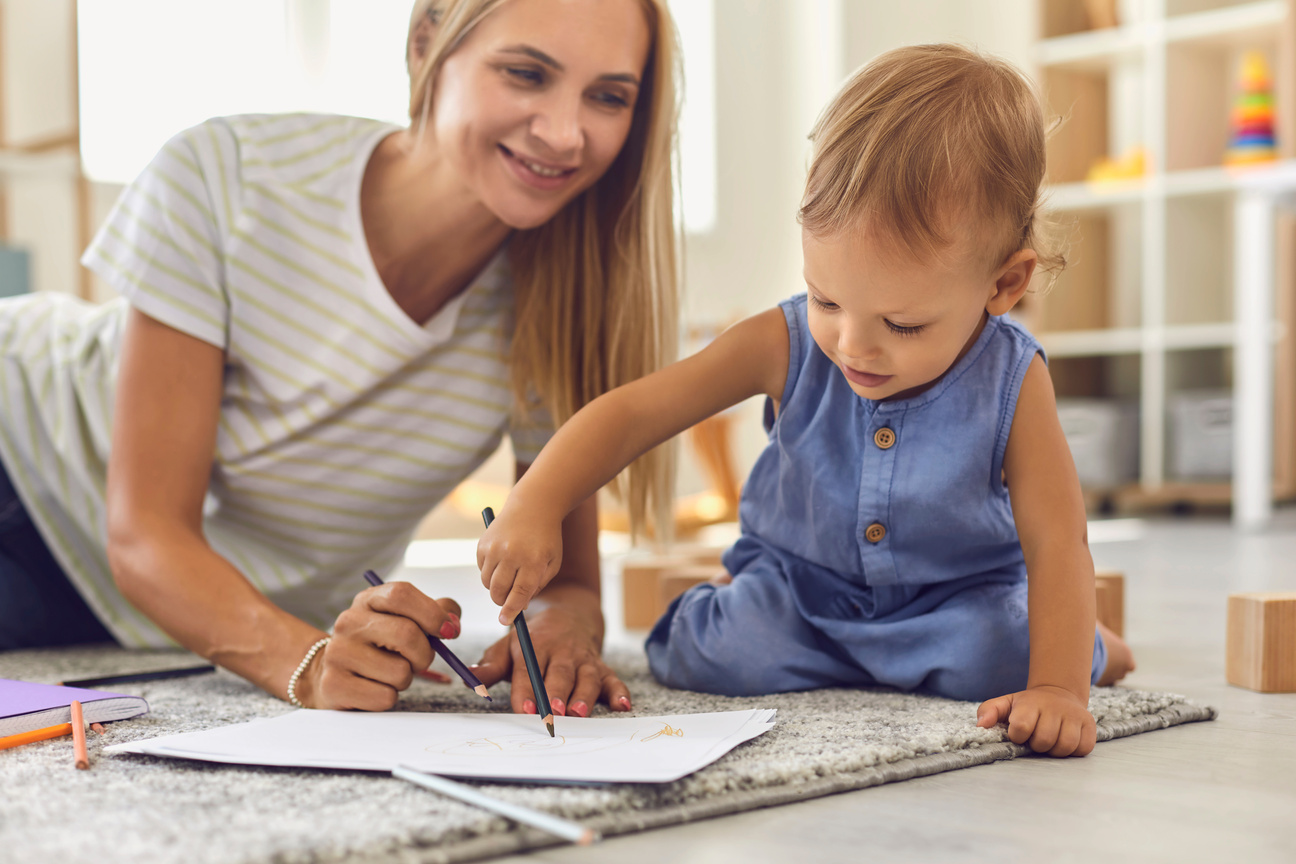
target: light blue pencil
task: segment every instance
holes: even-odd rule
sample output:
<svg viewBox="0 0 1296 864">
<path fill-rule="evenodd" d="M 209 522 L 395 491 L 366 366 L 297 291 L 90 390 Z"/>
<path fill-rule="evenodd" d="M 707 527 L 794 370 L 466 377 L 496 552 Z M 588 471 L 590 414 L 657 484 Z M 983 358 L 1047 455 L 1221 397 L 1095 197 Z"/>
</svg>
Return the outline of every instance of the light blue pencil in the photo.
<svg viewBox="0 0 1296 864">
<path fill-rule="evenodd" d="M 392 770 L 393 776 L 457 799 L 490 810 L 515 821 L 531 825 L 561 837 L 578 845 L 589 845 L 602 839 L 599 833 L 583 825 L 536 810 L 502 801 L 483 794 L 471 787 L 447 779 L 438 775 L 425 773 L 402 766 Z"/>
</svg>

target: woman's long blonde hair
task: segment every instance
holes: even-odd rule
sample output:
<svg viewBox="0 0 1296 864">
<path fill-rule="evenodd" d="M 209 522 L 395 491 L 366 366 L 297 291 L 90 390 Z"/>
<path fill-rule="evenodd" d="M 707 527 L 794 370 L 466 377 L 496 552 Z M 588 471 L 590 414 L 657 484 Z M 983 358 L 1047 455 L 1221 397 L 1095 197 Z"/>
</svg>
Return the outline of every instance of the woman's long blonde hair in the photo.
<svg viewBox="0 0 1296 864">
<path fill-rule="evenodd" d="M 536 392 L 558 425 L 595 397 L 674 361 L 678 346 L 679 293 L 671 163 L 675 148 L 677 53 L 674 26 L 664 0 L 641 0 L 652 33 L 651 46 L 631 126 L 623 148 L 604 176 L 541 227 L 515 232 L 510 248 L 516 302 L 511 364 L 515 397 L 522 402 Z M 439 67 L 475 25 L 508 0 L 416 0 L 411 20 L 407 58 L 418 56 L 411 48 L 417 26 L 428 16 L 437 26 L 419 69 L 411 66 L 410 118 L 416 128 L 425 121 Z M 628 506 L 632 533 L 641 533 L 650 518 L 659 539 L 670 536 L 675 464 L 675 448 L 664 445 L 638 459 L 613 486 Z"/>
</svg>

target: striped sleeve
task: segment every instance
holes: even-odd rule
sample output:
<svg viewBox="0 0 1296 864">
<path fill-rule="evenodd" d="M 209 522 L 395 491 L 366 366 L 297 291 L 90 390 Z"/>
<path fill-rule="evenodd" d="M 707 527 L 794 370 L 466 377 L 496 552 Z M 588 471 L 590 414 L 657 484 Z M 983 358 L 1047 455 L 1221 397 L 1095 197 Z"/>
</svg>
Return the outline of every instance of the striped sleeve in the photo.
<svg viewBox="0 0 1296 864">
<path fill-rule="evenodd" d="M 161 322 L 219 348 L 228 348 L 229 305 L 223 262 L 224 237 L 232 220 L 237 150 L 233 136 L 224 122 L 210 121 L 174 136 L 120 197 L 81 261 L 141 311 Z"/>
</svg>

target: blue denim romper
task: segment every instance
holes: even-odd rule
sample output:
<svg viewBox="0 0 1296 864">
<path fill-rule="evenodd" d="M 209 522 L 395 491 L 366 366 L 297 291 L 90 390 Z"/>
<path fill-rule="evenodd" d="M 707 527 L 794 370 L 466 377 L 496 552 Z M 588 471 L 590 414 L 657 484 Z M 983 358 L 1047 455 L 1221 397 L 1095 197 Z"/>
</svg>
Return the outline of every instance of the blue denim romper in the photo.
<svg viewBox="0 0 1296 864">
<path fill-rule="evenodd" d="M 1021 382 L 1040 345 L 1024 328 L 1007 318 L 990 318 L 971 349 L 931 388 L 909 399 L 877 402 L 861 398 L 809 336 L 804 293 L 782 303 L 791 342 L 788 375 L 776 420 L 767 401 L 766 426 L 770 440 L 747 480 L 740 506 L 741 538 L 723 557 L 734 582 L 727 586 L 700 585 L 678 598 L 650 633 L 646 646 L 652 672 L 667 686 L 732 695 L 749 695 L 840 685 L 883 684 L 907 690 L 922 688 L 954 699 L 981 700 L 1025 689 L 1029 658 L 1026 569 L 1001 468 Z M 1106 664 L 1106 648 L 1096 631 L 1092 679 L 1096 681 Z"/>
</svg>

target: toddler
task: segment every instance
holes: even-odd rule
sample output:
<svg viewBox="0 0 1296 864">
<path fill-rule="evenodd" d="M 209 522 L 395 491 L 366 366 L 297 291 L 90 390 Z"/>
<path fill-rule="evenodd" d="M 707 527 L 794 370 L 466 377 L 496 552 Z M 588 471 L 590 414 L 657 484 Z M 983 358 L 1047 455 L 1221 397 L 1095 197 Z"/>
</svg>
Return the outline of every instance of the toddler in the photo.
<svg viewBox="0 0 1296 864">
<path fill-rule="evenodd" d="M 827 108 L 813 131 L 814 155 L 800 212 L 806 292 L 730 328 L 698 354 L 594 400 L 564 425 L 515 488 L 478 547 L 483 582 L 508 623 L 559 568 L 562 518 L 638 456 L 710 415 L 757 394 L 766 395 L 765 423 L 770 441 L 745 484 L 740 511 L 742 537 L 723 557 L 730 581 L 696 587 L 676 600 L 651 632 L 646 645 L 652 672 L 669 686 L 736 696 L 840 685 L 886 685 L 979 702 L 978 725 L 1007 722 L 1009 738 L 1055 756 L 1084 755 L 1094 747 L 1096 728 L 1087 706 L 1090 685 L 1112 683 L 1134 667 L 1128 646 L 1095 620 L 1094 575 L 1079 484 L 1057 413 L 1040 343 L 1006 315 L 1023 296 L 1037 270 L 1058 270 L 1064 262 L 1038 235 L 1038 208 L 1046 159 L 1042 110 L 1032 85 L 1011 65 L 957 46 L 934 45 L 893 50 L 857 71 Z"/>
</svg>

